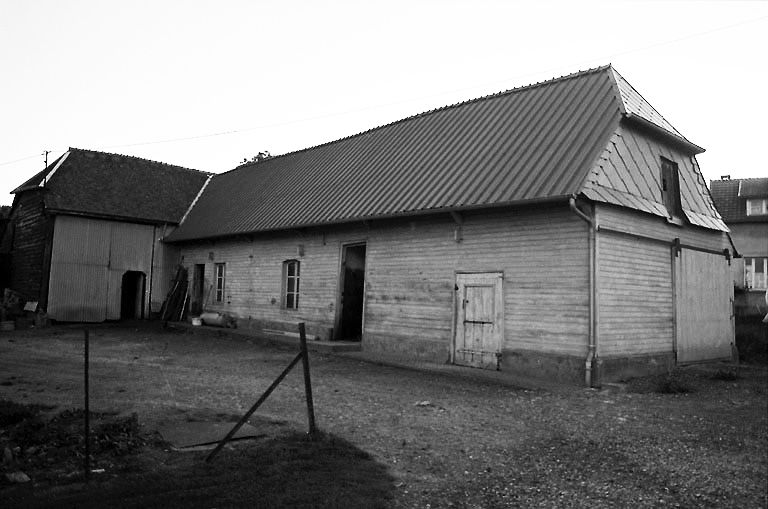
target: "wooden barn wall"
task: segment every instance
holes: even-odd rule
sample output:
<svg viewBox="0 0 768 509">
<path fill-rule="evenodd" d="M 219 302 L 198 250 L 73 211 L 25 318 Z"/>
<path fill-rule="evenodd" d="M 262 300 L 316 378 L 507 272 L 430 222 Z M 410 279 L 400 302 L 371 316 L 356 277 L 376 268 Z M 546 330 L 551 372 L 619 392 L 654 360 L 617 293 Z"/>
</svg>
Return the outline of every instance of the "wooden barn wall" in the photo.
<svg viewBox="0 0 768 509">
<path fill-rule="evenodd" d="M 151 269 L 153 226 L 117 222 L 69 216 L 56 216 L 49 285 L 49 298 L 48 313 L 51 318 L 62 321 L 100 322 L 106 319 L 120 319 L 120 294 L 123 274 L 127 271 L 140 271 L 145 273 L 147 280 L 145 288 L 145 303 L 150 290 L 149 278 Z"/>
<path fill-rule="evenodd" d="M 315 229 L 301 235 L 289 233 L 235 240 L 181 245 L 183 264 L 192 272 L 194 264 L 206 264 L 206 309 L 229 312 L 247 320 L 305 321 L 316 329 L 335 327 L 341 248 L 342 243 L 367 241 L 363 349 L 421 357 L 442 362 L 448 360 L 452 341 L 453 301 L 456 272 L 504 272 L 505 318 L 504 349 L 584 356 L 588 332 L 588 253 L 586 224 L 565 207 L 537 211 L 478 212 L 464 215 L 460 243 L 455 240 L 456 224 L 448 214 L 413 219 L 371 223 L 370 227 L 328 227 L 324 233 Z M 301 260 L 301 297 L 299 310 L 286 310 L 281 307 L 282 261 L 295 258 Z M 216 303 L 208 295 L 212 288 L 213 264 L 226 263 L 226 289 L 224 302 Z M 297 245 L 302 244 L 304 256 L 297 256 Z"/>
<path fill-rule="evenodd" d="M 380 348 L 397 350 L 400 343 L 405 354 L 413 350 L 409 344 L 418 337 L 425 355 L 439 355 L 437 360 L 446 361 L 449 357 L 452 340 L 452 331 L 455 272 L 503 272 L 504 311 L 505 321 L 503 351 L 528 351 L 584 356 L 588 332 L 588 238 L 586 225 L 565 207 L 540 212 L 534 210 L 469 214 L 465 216 L 460 244 L 454 241 L 454 224 L 449 217 L 403 224 L 379 230 L 369 249 L 365 322 L 365 341 L 378 343 Z"/>
<path fill-rule="evenodd" d="M 326 234 L 319 230 L 312 230 L 301 233 L 278 233 L 248 238 L 243 237 L 227 240 L 208 241 L 184 244 L 179 249 L 182 263 L 188 270 L 191 288 L 195 264 L 205 264 L 205 273 L 203 306 L 206 311 L 216 311 L 230 314 L 246 321 L 253 320 L 284 323 L 288 327 L 298 322 L 306 322 L 309 333 L 318 334 L 320 329 L 328 330 L 334 327 L 339 269 L 340 246 L 342 242 L 368 240 L 369 232 L 361 225 L 357 227 L 338 227 Z M 298 309 L 285 309 L 281 302 L 283 261 L 300 260 L 300 297 Z M 216 302 L 215 295 L 214 267 L 216 263 L 225 263 L 225 289 L 222 302 Z"/>
<path fill-rule="evenodd" d="M 675 238 L 679 238 L 681 243 L 698 247 L 721 251 L 726 248 L 732 249 L 725 233 L 714 230 L 688 225 L 682 226 L 671 224 L 664 218 L 624 208 L 601 204 L 596 204 L 599 226 L 637 235 L 653 238 L 671 243 Z"/>
<path fill-rule="evenodd" d="M 598 237 L 599 264 L 598 285 L 599 304 L 598 353 L 602 356 L 625 356 L 669 352 L 673 350 L 674 327 L 674 310 L 671 247 L 618 235 L 603 234 Z"/>
<path fill-rule="evenodd" d="M 596 208 L 599 227 L 604 230 L 598 232 L 598 354 L 604 357 L 662 353 L 671 353 L 674 347 L 675 305 L 672 252 L 672 242 L 679 237 L 681 244 L 717 251 L 731 247 L 724 233 L 697 227 L 671 225 L 663 218 L 626 209 L 599 204 Z M 627 235 L 605 230 L 609 229 L 631 234 Z"/>
<path fill-rule="evenodd" d="M 44 215 L 42 191 L 33 190 L 20 193 L 16 197 L 9 224 L 6 233 L 9 238 L 3 239 L 3 246 L 10 249 L 10 273 L 9 282 L 10 288 L 21 293 L 27 300 L 44 301 L 45 294 L 44 283 L 48 269 L 47 264 L 46 250 L 50 238 L 51 220 Z"/>
</svg>

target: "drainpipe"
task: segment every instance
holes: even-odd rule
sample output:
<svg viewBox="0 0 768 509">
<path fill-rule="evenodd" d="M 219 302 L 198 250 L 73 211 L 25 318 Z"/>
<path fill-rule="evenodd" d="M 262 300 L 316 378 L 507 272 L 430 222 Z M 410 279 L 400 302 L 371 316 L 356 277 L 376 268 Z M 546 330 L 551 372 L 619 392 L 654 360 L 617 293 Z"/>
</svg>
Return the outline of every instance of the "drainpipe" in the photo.
<svg viewBox="0 0 768 509">
<path fill-rule="evenodd" d="M 597 338 L 596 309 L 596 263 L 597 259 L 596 252 L 596 231 L 597 227 L 595 217 L 590 217 L 577 207 L 576 202 L 576 195 L 570 197 L 569 202 L 569 207 L 575 214 L 589 225 L 588 235 L 589 257 L 589 327 L 588 353 L 585 362 L 585 384 L 588 388 L 593 386 L 593 381 L 596 381 L 597 376 L 593 376 L 593 367 L 595 363 Z"/>
</svg>

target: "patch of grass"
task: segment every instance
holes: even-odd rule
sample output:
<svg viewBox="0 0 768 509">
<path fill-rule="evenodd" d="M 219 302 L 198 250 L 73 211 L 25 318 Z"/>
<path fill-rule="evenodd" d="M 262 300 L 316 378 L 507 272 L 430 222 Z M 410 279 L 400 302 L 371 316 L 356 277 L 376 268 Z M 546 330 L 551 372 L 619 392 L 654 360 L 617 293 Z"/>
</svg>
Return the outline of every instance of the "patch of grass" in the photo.
<svg viewBox="0 0 768 509">
<path fill-rule="evenodd" d="M 737 371 L 733 370 L 719 369 L 709 377 L 711 380 L 726 381 L 735 381 L 740 378 Z"/>
<path fill-rule="evenodd" d="M 654 392 L 661 394 L 679 394 L 692 392 L 691 386 L 688 384 L 673 372 L 664 376 L 655 383 Z"/>
<path fill-rule="evenodd" d="M 12 401 L 4 400 L 0 400 L 0 426 L 12 426 L 26 419 L 31 418 L 37 414 L 37 410 L 33 407 L 26 405 L 22 405 Z"/>
</svg>

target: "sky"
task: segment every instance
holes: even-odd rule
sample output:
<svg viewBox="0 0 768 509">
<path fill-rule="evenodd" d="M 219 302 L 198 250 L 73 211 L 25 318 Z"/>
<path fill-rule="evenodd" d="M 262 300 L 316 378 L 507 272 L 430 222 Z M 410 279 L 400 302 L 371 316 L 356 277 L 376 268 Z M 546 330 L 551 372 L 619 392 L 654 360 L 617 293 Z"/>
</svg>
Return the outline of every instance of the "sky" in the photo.
<svg viewBox="0 0 768 509">
<path fill-rule="evenodd" d="M 765 120 L 768 116 L 768 2 L 710 1 L 545 1 L 451 0 L 324 1 L 70 0 L 0 0 L 0 206 L 13 203 L 10 191 L 44 168 L 44 150 L 50 162 L 71 147 L 131 155 L 216 173 L 227 171 L 263 150 L 278 155 L 338 139 L 432 109 L 610 63 L 686 138 L 707 150 L 697 158 L 706 179 L 768 177 L 768 169 L 758 151 L 766 139 Z"/>
</svg>

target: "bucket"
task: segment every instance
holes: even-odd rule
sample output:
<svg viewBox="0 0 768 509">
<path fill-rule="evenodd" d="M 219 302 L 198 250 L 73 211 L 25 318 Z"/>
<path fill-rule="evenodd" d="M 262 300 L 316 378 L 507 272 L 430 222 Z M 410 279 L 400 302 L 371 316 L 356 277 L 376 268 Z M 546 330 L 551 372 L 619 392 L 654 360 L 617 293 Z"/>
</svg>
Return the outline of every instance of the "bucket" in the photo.
<svg viewBox="0 0 768 509">
<path fill-rule="evenodd" d="M 199 317 L 193 317 L 191 321 L 193 326 L 201 326 L 202 324 L 202 319 Z"/>
</svg>

